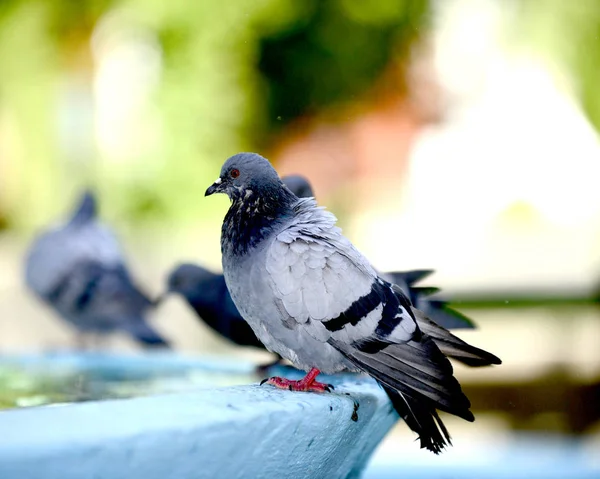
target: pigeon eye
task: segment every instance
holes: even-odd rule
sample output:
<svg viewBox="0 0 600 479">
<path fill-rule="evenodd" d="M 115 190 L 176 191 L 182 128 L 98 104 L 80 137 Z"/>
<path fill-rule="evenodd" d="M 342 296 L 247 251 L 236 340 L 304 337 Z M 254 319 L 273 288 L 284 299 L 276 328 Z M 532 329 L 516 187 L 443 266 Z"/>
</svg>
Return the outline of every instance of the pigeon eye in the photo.
<svg viewBox="0 0 600 479">
<path fill-rule="evenodd" d="M 240 173 L 238 169 L 232 169 L 230 172 L 230 174 L 231 178 L 236 179 L 238 176 L 239 178 Z"/>
</svg>

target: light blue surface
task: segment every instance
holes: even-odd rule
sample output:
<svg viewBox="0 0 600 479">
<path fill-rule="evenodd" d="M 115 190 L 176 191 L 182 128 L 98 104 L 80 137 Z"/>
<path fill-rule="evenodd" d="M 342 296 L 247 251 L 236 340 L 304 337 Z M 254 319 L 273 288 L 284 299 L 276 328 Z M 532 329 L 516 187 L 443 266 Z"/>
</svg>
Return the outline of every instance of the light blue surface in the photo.
<svg viewBox="0 0 600 479">
<path fill-rule="evenodd" d="M 582 438 L 577 439 L 566 436 L 542 435 L 522 433 L 515 434 L 510 440 L 480 444 L 472 449 L 470 453 L 452 457 L 452 449 L 433 459 L 417 455 L 410 459 L 394 458 L 381 459 L 376 456 L 365 471 L 362 479 L 394 479 L 400 477 L 415 479 L 590 479 L 600 479 L 600 451 Z"/>
<path fill-rule="evenodd" d="M 157 352 L 138 354 L 111 354 L 89 352 L 85 353 L 54 352 L 40 354 L 22 355 L 0 355 L 0 364 L 25 366 L 33 368 L 56 369 L 68 367 L 82 371 L 99 368 L 107 371 L 116 370 L 126 371 L 128 373 L 135 371 L 153 371 L 158 373 L 171 371 L 178 372 L 193 368 L 226 373 L 251 373 L 256 369 L 256 365 L 245 361 L 206 357 L 181 355 L 170 352 Z"/>
<path fill-rule="evenodd" d="M 357 477 L 377 445 L 397 419 L 383 390 L 369 379 L 346 375 L 335 379 L 336 391 L 330 394 L 294 393 L 256 385 L 222 388 L 136 398 L 8 410 L 0 413 L 0 478 L 5 479 L 94 479 L 241 478 Z M 97 357 L 95 361 L 125 368 L 174 368 L 184 360 L 155 357 L 147 359 Z M 81 363 L 78 367 L 88 367 L 95 360 L 58 355 L 54 361 Z M 358 421 L 352 421 L 355 401 L 359 404 Z M 38 367 L 46 363 L 35 358 L 28 358 L 29 363 Z M 191 359 L 190 365 L 197 367 L 199 363 Z"/>
</svg>

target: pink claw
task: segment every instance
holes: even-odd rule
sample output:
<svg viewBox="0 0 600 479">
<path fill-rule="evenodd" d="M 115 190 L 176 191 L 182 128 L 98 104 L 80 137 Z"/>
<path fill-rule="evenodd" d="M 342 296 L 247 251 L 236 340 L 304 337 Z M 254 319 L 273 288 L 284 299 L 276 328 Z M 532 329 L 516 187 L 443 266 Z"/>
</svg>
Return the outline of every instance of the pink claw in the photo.
<svg viewBox="0 0 600 479">
<path fill-rule="evenodd" d="M 321 383 L 315 380 L 320 372 L 317 368 L 312 368 L 302 380 L 291 380 L 279 377 L 273 377 L 263 380 L 260 384 L 269 384 L 281 389 L 286 389 L 292 391 L 317 392 L 321 393 L 326 392 L 331 392 L 334 388 L 331 384 Z"/>
</svg>

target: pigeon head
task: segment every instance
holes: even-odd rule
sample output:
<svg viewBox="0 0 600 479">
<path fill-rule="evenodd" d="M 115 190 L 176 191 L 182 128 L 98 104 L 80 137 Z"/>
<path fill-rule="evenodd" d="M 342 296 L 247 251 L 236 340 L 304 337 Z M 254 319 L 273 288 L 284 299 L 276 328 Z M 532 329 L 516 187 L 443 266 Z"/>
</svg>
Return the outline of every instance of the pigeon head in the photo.
<svg viewBox="0 0 600 479">
<path fill-rule="evenodd" d="M 206 190 L 205 197 L 218 192 L 228 194 L 231 204 L 223 222 L 221 242 L 222 252 L 229 251 L 237 255 L 243 255 L 276 230 L 278 226 L 294 215 L 294 207 L 300 200 L 284 184 L 268 160 L 255 153 L 240 153 L 229 158 L 222 167 L 220 177 Z"/>
<path fill-rule="evenodd" d="M 92 191 L 86 190 L 82 195 L 77 207 L 72 216 L 69 223 L 73 225 L 81 225 L 86 223 L 95 219 L 97 214 L 97 203 Z"/>
<path fill-rule="evenodd" d="M 198 292 L 206 282 L 213 279 L 216 275 L 208 270 L 194 264 L 184 263 L 176 267 L 169 275 L 167 282 L 167 288 L 169 293 L 178 293 L 185 297 L 192 297 L 198 293 Z"/>
<path fill-rule="evenodd" d="M 282 180 L 289 190 L 297 196 L 297 197 L 302 198 L 314 197 L 314 193 L 310 184 L 308 180 L 304 177 L 300 175 L 289 175 L 282 178 Z"/>
<path fill-rule="evenodd" d="M 279 196 L 278 194 L 283 188 L 289 195 L 289 192 L 268 160 L 256 153 L 240 153 L 231 157 L 223 164 L 219 178 L 206 190 L 205 197 L 218 192 L 227 194 L 232 202 L 247 199 L 251 196 L 260 197 L 268 197 Z"/>
</svg>

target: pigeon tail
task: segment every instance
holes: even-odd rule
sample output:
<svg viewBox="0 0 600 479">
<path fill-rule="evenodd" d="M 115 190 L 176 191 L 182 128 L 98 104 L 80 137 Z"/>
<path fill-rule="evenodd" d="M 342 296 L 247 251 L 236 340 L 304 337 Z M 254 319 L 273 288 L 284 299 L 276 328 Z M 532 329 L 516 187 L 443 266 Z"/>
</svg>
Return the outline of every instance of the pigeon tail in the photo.
<svg viewBox="0 0 600 479">
<path fill-rule="evenodd" d="M 426 406 L 407 395 L 399 392 L 381 383 L 379 383 L 383 388 L 391 401 L 394 408 L 403 419 L 409 428 L 418 434 L 420 442 L 420 447 L 438 454 L 448 445 L 452 445 L 450 436 L 445 426 L 439 417 L 435 408 Z"/>
<path fill-rule="evenodd" d="M 439 299 L 432 299 L 425 297 L 418 297 L 414 305 L 420 310 L 427 314 L 428 317 L 440 326 L 446 329 L 475 329 L 477 326 L 472 320 L 460 312 L 448 306 L 447 302 Z"/>
<path fill-rule="evenodd" d="M 84 224 L 95 219 L 97 212 L 97 203 L 95 198 L 93 194 L 90 190 L 86 190 L 83 194 L 78 205 L 78 206 L 69 222 L 72 225 L 77 225 Z"/>
<path fill-rule="evenodd" d="M 431 287 L 423 287 L 415 286 L 416 283 L 433 273 L 433 270 L 414 270 L 402 272 L 388 272 L 384 273 L 384 277 L 390 282 L 400 287 L 404 294 L 408 296 L 412 304 L 419 309 L 424 312 L 435 322 L 439 325 L 447 329 L 471 329 L 476 327 L 472 320 L 461 313 L 449 307 L 447 301 L 438 298 L 432 299 L 430 296 L 440 291 L 439 288 Z"/>
<path fill-rule="evenodd" d="M 369 343 L 365 343 L 358 349 L 334 340 L 329 343 L 343 354 L 350 362 L 385 386 L 420 404 L 431 415 L 433 410 L 438 409 L 460 417 L 471 422 L 475 419 L 470 410 L 470 402 L 462 391 L 459 383 L 454 377 L 451 363 L 428 336 L 419 332 L 417 336 L 403 344 L 384 343 L 375 339 Z M 406 409 L 399 409 L 398 413 L 406 415 Z"/>
<path fill-rule="evenodd" d="M 406 283 L 407 286 L 412 287 L 416 283 L 429 276 L 435 271 L 427 268 L 422 270 L 414 270 L 399 272 L 390 272 L 384 273 L 390 277 L 392 283 L 399 284 Z"/>
<path fill-rule="evenodd" d="M 431 337 L 443 354 L 468 366 L 475 367 L 479 367 L 502 364 L 502 361 L 498 357 L 482 349 L 472 346 L 454 335 L 446 329 L 440 326 L 423 314 L 423 312 L 413 308 L 412 310 L 416 317 L 420 328 L 424 333 Z"/>
</svg>

